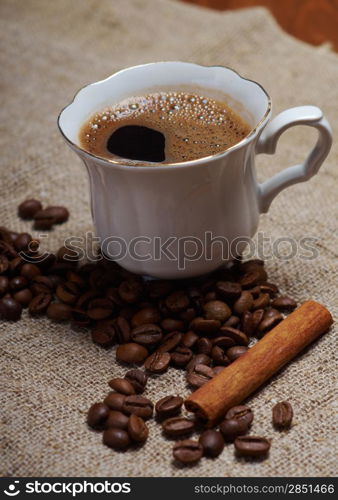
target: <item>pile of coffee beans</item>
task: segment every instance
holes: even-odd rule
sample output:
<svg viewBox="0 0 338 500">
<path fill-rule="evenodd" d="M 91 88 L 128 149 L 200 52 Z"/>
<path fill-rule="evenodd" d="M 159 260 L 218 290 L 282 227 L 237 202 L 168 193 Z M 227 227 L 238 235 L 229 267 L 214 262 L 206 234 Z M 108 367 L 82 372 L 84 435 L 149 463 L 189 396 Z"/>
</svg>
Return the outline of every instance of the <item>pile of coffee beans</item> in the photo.
<svg viewBox="0 0 338 500">
<path fill-rule="evenodd" d="M 25 220 L 34 220 L 34 229 L 41 230 L 50 230 L 53 226 L 57 224 L 61 224 L 67 221 L 69 217 L 69 211 L 65 207 L 61 206 L 49 206 L 43 209 L 41 202 L 37 200 L 33 199 L 28 199 L 21 203 L 18 208 L 18 213 L 19 217 Z"/>
<path fill-rule="evenodd" d="M 177 463 L 187 465 L 196 464 L 203 456 L 214 458 L 218 457 L 222 452 L 226 444 L 233 443 L 236 455 L 240 457 L 259 458 L 264 458 L 268 455 L 271 444 L 271 440 L 258 436 L 248 435 L 254 417 L 253 412 L 249 407 L 242 405 L 236 406 L 228 410 L 218 428 L 204 430 L 204 423 L 194 416 L 189 418 L 181 415 L 182 406 L 184 401 L 182 397 L 174 395 L 165 396 L 154 405 L 147 397 L 140 395 L 145 391 L 148 377 L 145 371 L 138 369 L 132 369 L 125 374 L 124 378 L 115 378 L 109 381 L 109 386 L 113 389 L 102 402 L 94 403 L 88 411 L 87 422 L 90 427 L 103 432 L 103 444 L 116 450 L 126 450 L 133 446 L 142 446 L 148 438 L 149 430 L 145 421 L 153 417 L 154 408 L 157 421 L 162 427 L 163 435 L 168 438 L 177 440 L 173 448 L 173 456 Z M 291 426 L 293 414 L 292 405 L 288 402 L 284 401 L 274 406 L 272 412 L 272 420 L 275 427 L 281 431 Z M 199 440 L 190 439 L 189 436 L 195 432 L 200 433 Z"/>
<path fill-rule="evenodd" d="M 1 226 L 0 231 L 0 316 L 1 320 L 18 321 L 25 307 L 33 318 L 44 314 L 53 321 L 69 321 L 73 327 L 83 327 L 90 331 L 93 342 L 107 349 L 117 343 L 116 356 L 118 361 L 133 368 L 124 379 L 116 379 L 109 384 L 114 391 L 109 397 L 123 402 L 124 407 L 114 408 L 105 401 L 92 408 L 87 422 L 93 427 L 104 429 L 104 443 L 117 448 L 126 448 L 133 442 L 143 442 L 149 434 L 144 420 L 153 414 L 153 404 L 141 395 L 148 375 L 158 376 L 171 366 L 185 371 L 187 384 L 193 389 L 200 387 L 231 363 L 247 352 L 251 340 L 262 337 L 282 320 L 286 314 L 298 306 L 293 299 L 279 294 L 278 287 L 269 281 L 263 261 L 257 259 L 244 262 L 239 259 L 207 276 L 181 280 L 146 280 L 125 270 L 99 253 L 96 263 L 80 263 L 78 255 L 73 249 L 62 247 L 54 254 L 41 254 L 38 241 L 28 233 L 18 233 Z M 266 451 L 270 448 L 259 438 L 246 436 L 243 419 L 226 416 L 218 431 L 206 431 L 198 443 L 185 440 L 175 446 L 174 453 L 177 460 L 186 463 L 199 456 L 201 450 L 211 456 L 221 449 L 221 440 L 234 441 L 238 454 L 248 455 L 250 449 Z M 196 423 L 178 415 L 182 402 L 178 396 L 169 396 L 155 406 L 159 419 L 167 418 L 162 422 L 164 435 L 185 436 L 196 427 Z M 38 200 L 27 200 L 18 207 L 20 218 L 34 219 L 36 228 L 47 229 L 68 219 L 69 213 L 65 207 L 48 207 L 44 209 Z M 274 412 L 274 424 L 276 428 L 287 428 L 291 410 L 284 402 Z M 143 364 L 145 371 L 134 369 Z M 122 414 L 110 416 L 112 411 Z"/>
<path fill-rule="evenodd" d="M 124 450 L 133 444 L 140 445 L 146 441 L 148 437 L 149 431 L 145 421 L 153 416 L 153 403 L 147 398 L 140 395 L 144 390 L 147 382 L 147 375 L 141 370 L 133 369 L 126 373 L 125 378 L 117 378 L 113 379 L 109 382 L 109 386 L 113 389 L 106 397 L 103 402 L 93 404 L 89 410 L 87 418 L 88 425 L 94 429 L 103 431 L 103 443 L 112 448 L 118 450 Z"/>
</svg>

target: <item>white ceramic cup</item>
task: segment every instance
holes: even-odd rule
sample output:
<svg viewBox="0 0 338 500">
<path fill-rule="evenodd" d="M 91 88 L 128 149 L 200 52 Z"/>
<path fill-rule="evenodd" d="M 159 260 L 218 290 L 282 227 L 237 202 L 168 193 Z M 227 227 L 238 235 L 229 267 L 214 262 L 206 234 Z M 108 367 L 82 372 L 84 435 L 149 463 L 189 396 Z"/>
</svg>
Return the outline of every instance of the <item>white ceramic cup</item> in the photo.
<svg viewBox="0 0 338 500">
<path fill-rule="evenodd" d="M 86 86 L 77 93 L 74 99 L 59 115 L 58 124 L 61 132 L 69 145 L 84 160 L 90 179 L 92 213 L 97 235 L 101 241 L 103 251 L 129 271 L 158 278 L 184 278 L 208 273 L 220 267 L 231 254 L 224 255 L 224 242 L 228 241 L 231 252 L 236 241 L 236 252 L 241 253 L 245 247 L 245 241 L 253 236 L 257 230 L 259 214 L 267 212 L 273 198 L 283 189 L 293 184 L 310 179 L 317 172 L 329 152 L 332 142 L 331 128 L 320 109 L 313 106 L 294 107 L 281 113 L 271 121 L 271 101 L 268 94 L 258 83 L 244 78 L 231 69 L 219 66 L 207 67 L 185 62 L 157 62 L 129 68 L 118 72 L 106 79 Z M 150 164 L 146 166 L 130 166 L 95 156 L 85 151 L 79 144 L 79 129 L 93 113 L 126 98 L 164 89 L 200 92 L 207 97 L 223 98 L 252 128 L 251 133 L 237 144 L 215 155 L 176 164 Z M 307 125 L 318 129 L 318 141 L 302 165 L 290 166 L 262 184 L 256 181 L 254 161 L 257 153 L 273 154 L 280 135 L 288 128 L 297 125 Z"/>
</svg>

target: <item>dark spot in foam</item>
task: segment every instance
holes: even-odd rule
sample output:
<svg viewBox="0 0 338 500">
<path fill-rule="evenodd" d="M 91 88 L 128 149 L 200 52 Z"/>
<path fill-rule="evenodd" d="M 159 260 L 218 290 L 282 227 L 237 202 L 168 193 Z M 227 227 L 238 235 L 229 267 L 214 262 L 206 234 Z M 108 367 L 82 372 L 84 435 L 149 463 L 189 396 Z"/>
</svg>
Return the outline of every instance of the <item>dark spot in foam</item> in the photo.
<svg viewBox="0 0 338 500">
<path fill-rule="evenodd" d="M 107 141 L 107 149 L 113 154 L 123 158 L 134 160 L 154 162 L 161 162 L 165 160 L 165 138 L 162 133 L 144 126 L 131 126 L 130 125 L 121 127 L 114 131 Z"/>
</svg>

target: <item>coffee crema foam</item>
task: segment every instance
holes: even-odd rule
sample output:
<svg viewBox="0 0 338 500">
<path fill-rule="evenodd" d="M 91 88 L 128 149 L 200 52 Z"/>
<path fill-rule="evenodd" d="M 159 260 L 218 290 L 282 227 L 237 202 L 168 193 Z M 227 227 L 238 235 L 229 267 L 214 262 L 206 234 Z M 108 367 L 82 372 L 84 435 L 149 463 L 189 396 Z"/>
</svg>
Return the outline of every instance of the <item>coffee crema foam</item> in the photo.
<svg viewBox="0 0 338 500">
<path fill-rule="evenodd" d="M 154 166 L 163 164 L 190 161 L 223 152 L 240 141 L 249 134 L 251 129 L 248 124 L 223 102 L 196 94 L 181 92 L 159 92 L 146 95 L 131 97 L 116 104 L 93 114 L 80 130 L 80 144 L 83 149 L 94 155 L 128 165 L 144 165 L 150 163 L 143 160 L 132 160 L 112 154 L 107 148 L 107 144 L 113 133 L 121 127 L 130 126 L 138 126 L 150 128 L 163 134 L 165 139 L 164 155 L 166 159 L 159 163 L 153 163 Z"/>
</svg>

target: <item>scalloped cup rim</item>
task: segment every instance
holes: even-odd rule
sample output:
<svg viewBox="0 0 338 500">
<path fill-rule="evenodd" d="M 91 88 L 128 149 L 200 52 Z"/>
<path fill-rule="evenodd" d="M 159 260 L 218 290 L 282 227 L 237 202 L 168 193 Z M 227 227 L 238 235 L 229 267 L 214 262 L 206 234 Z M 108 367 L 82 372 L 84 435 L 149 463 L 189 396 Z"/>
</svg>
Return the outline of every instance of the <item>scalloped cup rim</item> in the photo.
<svg viewBox="0 0 338 500">
<path fill-rule="evenodd" d="M 265 126 L 271 115 L 272 104 L 271 99 L 264 87 L 254 80 L 246 78 L 241 75 L 235 70 L 227 66 L 219 65 L 205 65 L 194 63 L 178 61 L 157 61 L 128 67 L 118 71 L 101 80 L 87 84 L 77 91 L 70 103 L 65 106 L 58 115 L 57 123 L 60 133 L 72 149 L 75 150 L 78 154 L 108 167 L 112 167 L 125 170 L 142 171 L 148 170 L 165 171 L 174 167 L 175 169 L 204 164 L 207 160 L 219 159 L 237 150 L 251 142 Z M 239 142 L 222 152 L 212 155 L 206 156 L 193 160 L 182 162 L 164 163 L 155 163 L 147 165 L 125 165 L 117 161 L 101 157 L 90 153 L 75 143 L 67 136 L 62 127 L 61 122 L 65 112 L 70 109 L 77 102 L 87 93 L 89 89 L 109 81 L 119 75 L 134 69 L 157 65 L 158 64 L 182 64 L 209 69 L 220 69 L 229 71 L 239 79 L 253 84 L 259 88 L 265 96 L 267 100 L 266 108 L 262 117 L 253 127 L 249 134 Z"/>
</svg>

